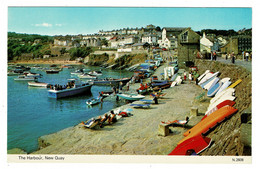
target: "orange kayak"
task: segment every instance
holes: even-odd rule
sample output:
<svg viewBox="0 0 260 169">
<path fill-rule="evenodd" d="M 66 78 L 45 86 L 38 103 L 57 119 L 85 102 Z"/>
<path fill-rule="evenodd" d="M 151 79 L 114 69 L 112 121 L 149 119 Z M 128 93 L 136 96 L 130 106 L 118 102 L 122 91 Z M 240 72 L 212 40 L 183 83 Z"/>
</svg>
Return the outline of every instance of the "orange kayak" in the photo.
<svg viewBox="0 0 260 169">
<path fill-rule="evenodd" d="M 212 113 L 212 114 L 203 120 L 201 121 L 192 128 L 183 134 L 185 136 L 187 136 L 181 140 L 178 144 L 179 144 L 188 139 L 192 137 L 200 135 L 205 133 L 209 130 L 215 126 L 219 123 L 223 121 L 226 117 L 228 117 L 238 111 L 234 108 L 230 106 L 225 106 L 221 108 Z"/>
</svg>

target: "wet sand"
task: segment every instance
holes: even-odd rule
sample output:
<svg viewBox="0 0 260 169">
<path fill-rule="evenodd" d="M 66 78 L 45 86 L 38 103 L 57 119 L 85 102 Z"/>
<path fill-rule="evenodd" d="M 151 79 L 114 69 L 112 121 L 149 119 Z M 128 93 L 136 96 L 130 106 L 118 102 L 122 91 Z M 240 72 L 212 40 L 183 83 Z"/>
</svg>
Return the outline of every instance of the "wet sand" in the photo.
<svg viewBox="0 0 260 169">
<path fill-rule="evenodd" d="M 161 99 L 159 99 L 159 105 L 154 104 L 153 103 L 149 109 L 135 109 L 131 112 L 133 116 L 120 118 L 119 121 L 111 125 L 106 125 L 105 127 L 98 130 L 93 130 L 85 128 L 81 123 L 77 125 L 52 134 L 43 136 L 39 138 L 40 145 L 49 145 L 31 154 L 91 154 L 114 155 L 166 155 L 172 151 L 180 140 L 185 136 L 181 135 L 187 130 L 181 127 L 170 127 L 171 131 L 169 135 L 164 137 L 158 135 L 158 127 L 161 121 L 184 120 L 188 115 L 190 119 L 189 125 L 195 125 L 203 116 L 209 104 L 209 100 L 202 102 L 196 101 L 195 97 L 202 93 L 203 91 L 200 87 L 195 85 L 194 83 L 185 82 L 179 86 L 163 90 L 163 93 L 168 93 Z M 193 106 L 198 108 L 200 116 L 194 117 L 190 116 L 190 111 Z M 130 90 L 134 91 L 141 85 L 137 83 L 130 86 Z M 163 72 L 163 65 L 156 70 L 155 75 L 158 75 Z M 132 108 L 128 104 L 119 108 L 123 111 L 126 108 Z M 148 95 L 146 95 L 146 99 L 153 99 Z M 87 119 L 82 119 L 82 121 L 89 120 Z"/>
</svg>

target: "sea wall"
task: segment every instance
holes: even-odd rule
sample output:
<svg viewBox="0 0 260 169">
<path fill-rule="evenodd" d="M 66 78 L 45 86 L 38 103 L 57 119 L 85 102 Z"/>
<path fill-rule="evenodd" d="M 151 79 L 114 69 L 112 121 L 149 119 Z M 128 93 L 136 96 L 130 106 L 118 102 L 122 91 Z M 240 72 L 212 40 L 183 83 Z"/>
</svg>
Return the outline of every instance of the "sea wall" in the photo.
<svg viewBox="0 0 260 169">
<path fill-rule="evenodd" d="M 242 79 L 242 82 L 235 87 L 236 104 L 233 106 L 238 109 L 238 112 L 229 119 L 226 120 L 210 132 L 207 136 L 213 139 L 213 143 L 212 146 L 205 150 L 201 155 L 251 155 L 251 114 L 252 92 L 252 73 L 248 71 L 244 68 L 240 66 L 230 64 L 226 64 L 219 62 L 215 61 L 203 60 L 196 60 L 195 63 L 199 70 L 197 71 L 201 74 L 208 70 L 215 72 L 219 71 L 221 73 L 219 77 L 221 78 L 230 77 L 232 82 L 232 83 L 239 79 Z"/>
</svg>

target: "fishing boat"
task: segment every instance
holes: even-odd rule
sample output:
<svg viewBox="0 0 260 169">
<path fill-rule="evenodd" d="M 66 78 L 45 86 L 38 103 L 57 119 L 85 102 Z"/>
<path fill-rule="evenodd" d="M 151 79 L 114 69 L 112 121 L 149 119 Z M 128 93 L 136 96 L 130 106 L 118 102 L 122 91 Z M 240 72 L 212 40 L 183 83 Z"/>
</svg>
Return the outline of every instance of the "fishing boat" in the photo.
<svg viewBox="0 0 260 169">
<path fill-rule="evenodd" d="M 200 153 L 208 147 L 209 147 L 211 143 L 211 139 L 207 137 L 204 137 L 200 135 L 193 137 L 183 142 L 175 147 L 175 149 L 170 153 L 167 155 L 196 155 Z"/>
<path fill-rule="evenodd" d="M 13 79 L 16 81 L 35 81 L 38 79 L 35 77 L 29 77 L 25 75 L 20 75 L 16 78 Z"/>
<path fill-rule="evenodd" d="M 58 99 L 60 98 L 69 97 L 82 94 L 89 94 L 91 91 L 92 84 L 88 83 L 82 83 L 73 79 L 69 79 L 68 82 L 68 84 L 71 84 L 66 86 L 68 87 L 64 89 L 63 88 L 58 90 L 56 89 L 52 89 L 48 90 L 48 95 L 49 97 Z"/>
<path fill-rule="evenodd" d="M 145 98 L 145 96 L 137 94 L 118 94 L 116 95 L 124 99 L 133 101 L 138 100 Z"/>
<path fill-rule="evenodd" d="M 40 82 L 34 81 L 36 82 L 28 82 L 28 86 L 33 87 L 42 87 L 46 88 L 51 85 L 47 83 Z"/>
<path fill-rule="evenodd" d="M 86 104 L 89 106 L 95 105 L 100 103 L 101 101 L 101 97 L 96 97 L 91 99 L 90 99 L 86 101 Z"/>
<path fill-rule="evenodd" d="M 97 79 L 97 77 L 92 75 L 90 75 L 86 73 L 82 74 L 77 76 L 82 79 Z"/>
<path fill-rule="evenodd" d="M 130 82 L 130 78 L 112 79 L 114 78 L 108 78 L 104 79 L 98 79 L 93 81 L 93 84 L 96 85 L 113 85 L 113 86 L 117 84 L 119 84 L 119 82 L 122 82 L 124 84 L 128 82 L 129 80 Z"/>
</svg>

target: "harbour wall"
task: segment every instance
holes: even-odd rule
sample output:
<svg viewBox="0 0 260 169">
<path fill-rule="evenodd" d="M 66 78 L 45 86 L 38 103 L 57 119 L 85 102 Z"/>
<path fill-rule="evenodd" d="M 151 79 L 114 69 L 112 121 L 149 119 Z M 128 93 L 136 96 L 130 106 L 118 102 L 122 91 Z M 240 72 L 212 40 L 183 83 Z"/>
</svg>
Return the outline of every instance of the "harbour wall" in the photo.
<svg viewBox="0 0 260 169">
<path fill-rule="evenodd" d="M 208 135 L 214 142 L 214 144 L 203 152 L 202 151 L 202 155 L 251 155 L 251 129 L 252 123 L 251 119 L 252 87 L 252 76 L 251 72 L 240 66 L 229 64 L 225 64 L 217 61 L 201 60 L 197 59 L 194 64 L 199 68 L 198 73 L 201 74 L 208 70 L 215 72 L 219 71 L 221 73 L 219 77 L 222 78 L 229 77 L 232 83 L 233 83 L 239 79 L 243 81 L 235 87 L 235 94 L 236 98 L 234 107 L 238 109 L 238 112 L 229 119 L 225 121 L 219 125 Z"/>
</svg>

